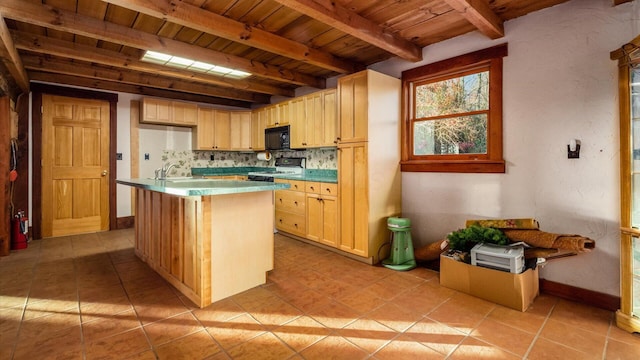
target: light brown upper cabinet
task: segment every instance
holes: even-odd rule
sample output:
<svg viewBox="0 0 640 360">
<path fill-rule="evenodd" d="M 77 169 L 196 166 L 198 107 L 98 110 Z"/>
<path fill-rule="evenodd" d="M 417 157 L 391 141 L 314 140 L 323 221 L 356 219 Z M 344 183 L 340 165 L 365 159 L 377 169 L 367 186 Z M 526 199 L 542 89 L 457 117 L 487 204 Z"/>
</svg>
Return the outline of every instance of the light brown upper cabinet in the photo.
<svg viewBox="0 0 640 360">
<path fill-rule="evenodd" d="M 231 135 L 231 119 L 230 112 L 217 110 L 210 108 L 200 107 L 198 110 L 198 121 L 193 136 L 194 141 L 193 150 L 231 150 L 231 145 L 230 137 Z"/>
<path fill-rule="evenodd" d="M 340 101 L 340 107 L 339 116 L 340 124 L 338 142 L 356 142 L 368 140 L 368 130 L 367 125 L 369 100 L 368 93 L 368 73 L 365 71 L 343 77 L 338 80 L 338 94 Z"/>
<path fill-rule="evenodd" d="M 336 147 L 336 141 L 337 113 L 336 94 L 336 89 L 332 89 L 313 93 L 291 101 L 291 144 L 292 148 L 303 148 Z M 303 109 L 298 108 L 302 105 Z"/>
<path fill-rule="evenodd" d="M 231 111 L 214 110 L 214 121 L 215 125 L 214 138 L 214 145 L 216 150 L 227 150 L 231 149 Z"/>
<path fill-rule="evenodd" d="M 338 124 L 337 89 L 330 89 L 323 92 L 322 101 L 322 108 L 323 106 L 322 117 L 323 121 L 322 126 L 323 131 L 320 144 L 323 146 L 336 146 L 337 142 L 337 130 Z"/>
<path fill-rule="evenodd" d="M 277 126 L 284 126 L 290 124 L 291 118 L 291 101 L 285 101 L 287 102 L 283 102 L 276 105 L 277 111 L 277 119 L 274 125 Z"/>
<path fill-rule="evenodd" d="M 230 142 L 231 150 L 252 150 L 252 141 L 251 125 L 252 120 L 250 111 L 232 111 L 230 114 Z"/>
<path fill-rule="evenodd" d="M 290 144 L 291 148 L 299 149 L 307 147 L 307 126 L 308 116 L 306 113 L 304 98 L 297 98 L 292 100 L 290 105 L 291 109 L 290 136 Z"/>
<path fill-rule="evenodd" d="M 142 115 L 140 119 L 141 123 L 149 123 L 165 125 L 180 126 L 187 126 L 189 127 L 196 126 L 198 122 L 198 109 L 197 105 L 188 103 L 166 100 L 150 98 L 143 98 L 142 103 Z"/>
<path fill-rule="evenodd" d="M 260 109 L 252 110 L 251 117 L 251 146 L 254 151 L 265 150 L 265 132 L 264 132 L 266 125 L 266 112 L 264 108 Z"/>
<path fill-rule="evenodd" d="M 281 125 L 280 114 L 280 108 L 276 105 L 270 105 L 264 109 L 266 117 L 266 126 L 269 127 L 274 127 L 279 126 Z"/>
</svg>

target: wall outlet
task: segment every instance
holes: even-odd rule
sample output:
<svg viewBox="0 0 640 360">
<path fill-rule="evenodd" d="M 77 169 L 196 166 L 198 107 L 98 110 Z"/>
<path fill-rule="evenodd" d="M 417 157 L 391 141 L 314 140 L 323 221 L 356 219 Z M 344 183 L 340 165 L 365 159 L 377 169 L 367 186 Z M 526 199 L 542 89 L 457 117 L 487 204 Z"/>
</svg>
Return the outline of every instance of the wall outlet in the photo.
<svg viewBox="0 0 640 360">
<path fill-rule="evenodd" d="M 213 152 L 211 155 L 210 153 L 210 160 L 213 161 L 215 160 Z"/>
<path fill-rule="evenodd" d="M 116 160 L 122 160 L 122 153 L 116 153 Z"/>
<path fill-rule="evenodd" d="M 149 153 L 145 153 L 144 156 L 144 160 L 150 160 L 150 156 Z"/>
</svg>

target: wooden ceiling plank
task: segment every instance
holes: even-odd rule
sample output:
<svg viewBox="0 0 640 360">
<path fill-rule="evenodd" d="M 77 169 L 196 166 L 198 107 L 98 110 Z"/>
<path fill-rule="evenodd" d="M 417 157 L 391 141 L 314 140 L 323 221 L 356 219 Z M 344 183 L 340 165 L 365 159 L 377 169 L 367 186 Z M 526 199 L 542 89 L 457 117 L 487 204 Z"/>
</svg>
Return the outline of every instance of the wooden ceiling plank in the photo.
<svg viewBox="0 0 640 360">
<path fill-rule="evenodd" d="M 246 59 L 206 49 L 171 39 L 161 37 L 112 23 L 103 21 L 58 9 L 45 5 L 27 4 L 20 0 L 0 0 L 0 7 L 6 17 L 12 19 L 62 31 L 78 34 L 128 46 L 172 54 L 248 72 L 257 76 L 294 84 L 321 88 L 325 88 L 325 80 L 314 77 Z"/>
<path fill-rule="evenodd" d="M 1 11 L 0 12 L 0 56 L 5 64 L 6 68 L 14 79 L 15 82 L 23 92 L 28 93 L 29 91 L 29 78 L 17 50 L 14 45 L 14 43 Z"/>
<path fill-rule="evenodd" d="M 14 44 L 16 48 L 23 50 L 69 58 L 116 67 L 173 77 L 215 85 L 272 95 L 294 96 L 294 92 L 274 86 L 262 84 L 248 80 L 241 80 L 197 73 L 144 62 L 117 52 L 83 45 L 65 41 L 52 39 L 42 36 L 13 31 L 11 33 L 14 39 Z"/>
<path fill-rule="evenodd" d="M 492 39 L 504 37 L 504 31 L 503 20 L 491 10 L 486 0 L 445 0 L 445 2 L 458 12 L 482 33 Z"/>
<path fill-rule="evenodd" d="M 422 60 L 422 52 L 421 48 L 407 40 L 387 31 L 378 25 L 361 16 L 356 13 L 349 10 L 328 0 L 323 0 L 322 4 L 314 0 L 274 0 L 281 4 L 327 24 L 348 34 L 382 49 L 408 61 L 417 62 Z"/>
<path fill-rule="evenodd" d="M 109 3 L 133 10 L 207 33 L 223 37 L 248 46 L 254 47 L 296 60 L 305 62 L 341 73 L 351 73 L 362 67 L 350 61 L 338 58 L 329 53 L 311 48 L 305 45 L 224 16 L 194 6 L 182 1 L 160 0 L 102 0 Z"/>
<path fill-rule="evenodd" d="M 49 73 L 41 71 L 29 71 L 30 76 L 33 81 L 56 83 L 110 91 L 121 92 L 172 99 L 220 105 L 231 106 L 245 108 L 251 108 L 251 103 L 234 100 L 218 98 L 201 95 L 191 94 L 142 86 L 128 85 L 110 81 L 97 80 L 60 74 Z"/>
<path fill-rule="evenodd" d="M 269 103 L 270 97 L 253 93 L 229 89 L 214 87 L 207 85 L 184 81 L 153 75 L 133 71 L 124 69 L 112 69 L 90 65 L 87 63 L 71 62 L 60 58 L 46 57 L 47 58 L 28 54 L 22 57 L 25 68 L 32 70 L 39 70 L 61 74 L 76 76 L 109 81 L 116 79 L 120 82 L 127 84 L 153 87 L 163 89 L 168 89 L 183 92 L 244 101 L 250 102 Z"/>
</svg>

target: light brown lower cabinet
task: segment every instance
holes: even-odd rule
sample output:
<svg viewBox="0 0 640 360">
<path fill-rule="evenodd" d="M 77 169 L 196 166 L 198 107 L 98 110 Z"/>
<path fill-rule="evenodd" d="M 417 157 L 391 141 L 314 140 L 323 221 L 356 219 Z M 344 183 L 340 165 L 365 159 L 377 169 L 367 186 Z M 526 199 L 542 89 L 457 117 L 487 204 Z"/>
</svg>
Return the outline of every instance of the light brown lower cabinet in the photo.
<svg viewBox="0 0 640 360">
<path fill-rule="evenodd" d="M 304 181 L 281 179 L 274 179 L 279 183 L 288 183 L 291 187 L 287 190 L 279 190 L 275 191 L 275 225 L 276 229 L 298 236 L 303 237 L 306 235 L 306 223 L 305 219 L 306 213 L 306 209 L 305 188 Z"/>
<path fill-rule="evenodd" d="M 220 195 L 184 197 L 136 188 L 135 207 L 135 254 L 167 281 L 198 306 L 204 307 L 216 301 L 265 283 L 267 271 L 273 270 L 274 243 L 273 238 L 273 196 L 271 191 L 254 192 Z"/>
<path fill-rule="evenodd" d="M 307 231 L 306 238 L 332 247 L 337 247 L 338 243 L 338 213 L 337 184 L 316 182 L 306 182 L 306 206 L 307 210 L 306 223 Z"/>
<path fill-rule="evenodd" d="M 277 190 L 275 198 L 276 228 L 281 231 L 332 247 L 338 247 L 338 211 L 337 184 L 333 183 L 298 181 L 299 180 L 276 179 L 275 182 L 289 183 L 291 188 L 287 190 Z"/>
</svg>

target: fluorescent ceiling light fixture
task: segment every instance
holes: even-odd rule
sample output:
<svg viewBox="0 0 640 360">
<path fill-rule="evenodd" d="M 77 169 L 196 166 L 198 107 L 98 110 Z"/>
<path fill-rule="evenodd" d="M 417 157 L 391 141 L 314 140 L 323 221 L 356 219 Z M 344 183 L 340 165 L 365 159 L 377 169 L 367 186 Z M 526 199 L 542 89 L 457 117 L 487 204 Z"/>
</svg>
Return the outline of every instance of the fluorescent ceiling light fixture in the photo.
<svg viewBox="0 0 640 360">
<path fill-rule="evenodd" d="M 164 65 L 176 68 L 184 69 L 202 73 L 226 76 L 237 78 L 244 78 L 252 75 L 251 74 L 243 71 L 228 68 L 208 63 L 170 55 L 153 51 L 146 51 L 141 60 L 147 62 Z"/>
</svg>

